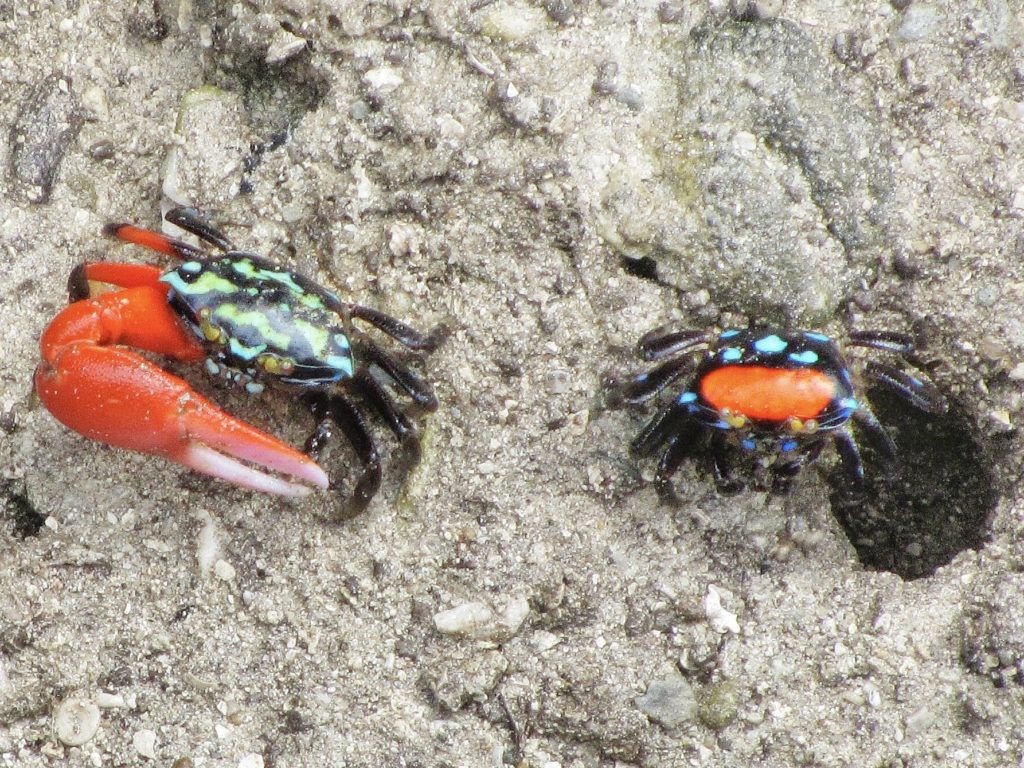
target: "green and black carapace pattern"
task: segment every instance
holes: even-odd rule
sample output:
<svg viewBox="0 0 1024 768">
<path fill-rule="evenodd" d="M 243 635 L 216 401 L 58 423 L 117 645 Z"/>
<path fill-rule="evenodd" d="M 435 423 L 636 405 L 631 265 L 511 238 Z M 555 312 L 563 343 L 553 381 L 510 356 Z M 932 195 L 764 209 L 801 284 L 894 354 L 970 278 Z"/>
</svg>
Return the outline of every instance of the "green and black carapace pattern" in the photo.
<svg viewBox="0 0 1024 768">
<path fill-rule="evenodd" d="M 353 376 L 354 364 L 343 303 L 330 292 L 305 277 L 284 269 L 256 255 L 242 252 L 229 252 L 225 256 L 208 260 L 188 260 L 159 278 L 170 286 L 169 300 L 210 352 L 209 371 L 244 385 L 251 392 L 258 392 L 263 386 L 256 380 L 269 378 L 285 384 L 303 386 L 318 386 Z"/>
</svg>

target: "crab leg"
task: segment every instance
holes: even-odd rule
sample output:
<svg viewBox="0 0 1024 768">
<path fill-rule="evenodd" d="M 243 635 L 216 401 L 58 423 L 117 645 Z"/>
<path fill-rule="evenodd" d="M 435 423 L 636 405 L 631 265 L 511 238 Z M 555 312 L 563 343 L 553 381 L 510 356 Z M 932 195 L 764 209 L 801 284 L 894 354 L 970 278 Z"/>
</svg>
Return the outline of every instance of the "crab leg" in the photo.
<svg viewBox="0 0 1024 768">
<path fill-rule="evenodd" d="M 300 496 L 329 485 L 327 476 L 318 465 L 302 453 L 222 411 L 181 380 L 120 344 L 131 345 L 186 361 L 202 359 L 204 349 L 182 329 L 159 287 L 139 286 L 71 304 L 57 316 L 44 333 L 41 341 L 42 361 L 35 372 L 35 389 L 46 408 L 62 423 L 89 438 L 115 446 L 157 455 L 246 488 L 286 496 Z M 261 468 L 291 476 L 309 485 L 291 482 L 264 472 Z"/>
<path fill-rule="evenodd" d="M 103 230 L 104 234 L 115 237 L 124 241 L 142 246 L 158 252 L 184 259 L 199 259 L 208 258 L 208 253 L 182 240 L 165 235 L 159 232 L 144 229 L 131 224 L 124 224 L 112 223 L 106 225 Z"/>
</svg>

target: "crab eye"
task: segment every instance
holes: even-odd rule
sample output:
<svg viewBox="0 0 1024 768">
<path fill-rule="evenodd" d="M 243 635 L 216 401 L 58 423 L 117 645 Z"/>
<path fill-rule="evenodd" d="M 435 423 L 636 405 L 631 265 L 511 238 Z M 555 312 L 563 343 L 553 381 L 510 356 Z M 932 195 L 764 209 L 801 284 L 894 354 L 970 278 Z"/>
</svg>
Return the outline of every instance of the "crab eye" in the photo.
<svg viewBox="0 0 1024 768">
<path fill-rule="evenodd" d="M 288 375 L 294 372 L 295 365 L 293 361 L 285 359 L 273 354 L 266 354 L 260 356 L 257 360 L 257 364 L 261 366 L 267 372 L 274 375 Z"/>
<path fill-rule="evenodd" d="M 749 424 L 749 420 L 744 414 L 731 411 L 730 409 L 726 408 L 720 411 L 720 417 L 730 428 L 737 429 L 741 429 Z"/>
</svg>

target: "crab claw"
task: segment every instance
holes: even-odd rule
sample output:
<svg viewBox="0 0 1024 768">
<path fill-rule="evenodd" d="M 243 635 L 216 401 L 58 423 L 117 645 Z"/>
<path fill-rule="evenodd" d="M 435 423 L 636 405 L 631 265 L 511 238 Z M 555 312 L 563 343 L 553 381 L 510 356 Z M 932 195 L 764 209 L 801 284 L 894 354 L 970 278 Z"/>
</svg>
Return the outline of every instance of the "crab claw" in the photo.
<svg viewBox="0 0 1024 768">
<path fill-rule="evenodd" d="M 63 424 L 89 438 L 131 450 L 157 455 L 204 473 L 253 490 L 290 497 L 304 496 L 316 488 L 328 488 L 327 474 L 312 459 L 276 439 L 231 416 L 191 389 L 188 384 L 138 355 L 122 347 L 98 345 L 90 340 L 79 340 L 50 350 L 35 372 L 35 389 L 46 408 Z M 301 484 L 264 470 L 291 476 Z"/>
</svg>

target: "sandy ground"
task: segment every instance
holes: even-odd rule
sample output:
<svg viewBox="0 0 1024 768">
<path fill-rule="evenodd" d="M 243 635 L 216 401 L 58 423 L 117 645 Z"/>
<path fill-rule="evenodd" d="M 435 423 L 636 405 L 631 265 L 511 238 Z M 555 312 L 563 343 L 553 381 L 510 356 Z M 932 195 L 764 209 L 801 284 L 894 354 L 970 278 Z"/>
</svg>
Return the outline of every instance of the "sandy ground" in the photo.
<svg viewBox="0 0 1024 768">
<path fill-rule="evenodd" d="M 1024 576 L 1019 422 L 1024 371 L 1024 40 L 1020 2 L 639 2 L 586 0 L 378 3 L 59 0 L 0 4 L 0 109 L 7 139 L 0 148 L 0 430 L 0 765 L 337 766 L 1008 766 L 1024 762 Z M 424 460 L 410 475 L 391 465 L 379 496 L 360 518 L 336 522 L 337 494 L 289 503 L 235 489 L 156 459 L 103 447 L 65 430 L 32 397 L 39 333 L 63 304 L 67 274 L 82 259 L 147 260 L 152 256 L 101 237 L 104 222 L 125 219 L 156 228 L 167 196 L 204 208 L 241 246 L 269 255 L 346 296 L 427 328 L 447 322 L 450 340 L 414 366 L 434 384 L 442 407 L 422 423 Z M 899 445 L 901 462 L 888 470 L 867 450 L 872 484 L 863 504 L 842 505 L 831 448 L 781 498 L 754 489 L 723 498 L 696 461 L 679 470 L 680 507 L 661 505 L 650 482 L 655 462 L 631 459 L 627 446 L 648 413 L 609 407 L 607 385 L 642 369 L 632 349 L 653 326 L 739 327 L 755 321 L 843 334 L 856 327 L 907 330 L 927 344 L 926 367 L 953 404 L 947 416 L 929 420 L 873 389 L 877 409 Z M 300 445 L 311 422 L 296 403 L 216 388 L 196 369 L 190 379 L 234 412 Z M 345 488 L 358 471 L 344 443 L 324 461 Z M 395 441 L 375 427 L 386 455 Z"/>
</svg>

